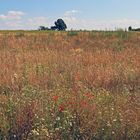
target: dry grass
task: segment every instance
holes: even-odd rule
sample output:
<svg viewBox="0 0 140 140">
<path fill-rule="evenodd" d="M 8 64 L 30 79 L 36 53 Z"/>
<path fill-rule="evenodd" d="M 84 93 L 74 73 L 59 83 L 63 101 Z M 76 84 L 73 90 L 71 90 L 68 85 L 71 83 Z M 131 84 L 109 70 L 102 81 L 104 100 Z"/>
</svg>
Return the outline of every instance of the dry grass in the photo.
<svg viewBox="0 0 140 140">
<path fill-rule="evenodd" d="M 112 139 L 116 140 L 125 139 L 140 139 L 140 97 L 139 93 L 140 73 L 140 33 L 130 33 L 121 31 L 115 32 L 46 32 L 21 32 L 1 32 L 0 39 L 0 102 L 1 106 L 0 107 L 1 112 L 0 117 L 0 138 L 13 140 L 14 139 L 68 139 L 72 140 L 83 139 L 107 140 Z"/>
</svg>

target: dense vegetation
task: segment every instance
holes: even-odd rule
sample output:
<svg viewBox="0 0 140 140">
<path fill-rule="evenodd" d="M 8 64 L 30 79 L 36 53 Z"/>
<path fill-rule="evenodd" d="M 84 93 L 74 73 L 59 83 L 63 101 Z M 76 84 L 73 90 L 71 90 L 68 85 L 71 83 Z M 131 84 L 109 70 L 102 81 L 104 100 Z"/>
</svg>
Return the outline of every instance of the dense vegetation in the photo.
<svg viewBox="0 0 140 140">
<path fill-rule="evenodd" d="M 0 140 L 10 139 L 11 140 L 48 140 L 52 139 L 56 140 L 140 140 L 140 134 L 140 82 L 140 33 L 119 31 L 113 32 L 89 32 L 67 31 L 69 32 L 49 31 L 43 32 L 31 31 L 27 32 L 23 31 L 1 31 L 0 34 L 0 115 Z"/>
</svg>

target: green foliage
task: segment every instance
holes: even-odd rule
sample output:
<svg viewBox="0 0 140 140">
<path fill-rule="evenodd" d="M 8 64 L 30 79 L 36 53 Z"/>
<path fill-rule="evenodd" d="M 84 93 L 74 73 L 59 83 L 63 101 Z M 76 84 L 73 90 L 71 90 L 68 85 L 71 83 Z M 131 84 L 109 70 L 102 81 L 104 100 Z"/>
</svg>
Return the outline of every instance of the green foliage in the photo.
<svg viewBox="0 0 140 140">
<path fill-rule="evenodd" d="M 73 36 L 77 36 L 78 35 L 78 31 L 69 31 L 68 30 L 67 35 L 71 37 Z"/>
<path fill-rule="evenodd" d="M 62 19 L 58 19 L 55 23 L 55 27 L 59 30 L 66 30 L 67 28 L 66 24 L 65 23 Z"/>
</svg>

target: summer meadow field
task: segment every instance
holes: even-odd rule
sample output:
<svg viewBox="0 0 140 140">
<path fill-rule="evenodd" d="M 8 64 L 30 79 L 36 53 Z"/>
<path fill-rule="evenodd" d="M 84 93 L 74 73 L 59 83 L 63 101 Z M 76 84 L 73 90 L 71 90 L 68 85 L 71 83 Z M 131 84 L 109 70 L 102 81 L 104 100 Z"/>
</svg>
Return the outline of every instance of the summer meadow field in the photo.
<svg viewBox="0 0 140 140">
<path fill-rule="evenodd" d="M 69 31 L 65 32 L 53 31 L 0 31 L 0 140 L 139 140 L 140 138 L 140 32 L 134 32 L 116 31 L 112 32 L 94 31 L 89 32 L 85 31 Z"/>
</svg>

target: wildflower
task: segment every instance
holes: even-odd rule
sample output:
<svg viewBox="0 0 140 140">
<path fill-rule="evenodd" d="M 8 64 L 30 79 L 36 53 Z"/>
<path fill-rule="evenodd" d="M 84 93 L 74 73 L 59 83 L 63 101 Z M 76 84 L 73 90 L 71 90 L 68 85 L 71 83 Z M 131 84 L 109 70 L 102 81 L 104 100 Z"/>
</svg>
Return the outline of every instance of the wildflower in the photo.
<svg viewBox="0 0 140 140">
<path fill-rule="evenodd" d="M 112 106 L 111 110 L 114 111 L 114 108 Z"/>
<path fill-rule="evenodd" d="M 57 117 L 56 120 L 59 121 L 60 119 L 60 117 Z"/>
<path fill-rule="evenodd" d="M 93 99 L 94 97 L 94 95 L 90 93 L 85 93 L 85 96 L 89 99 Z"/>
<path fill-rule="evenodd" d="M 58 111 L 59 109 L 59 113 L 60 112 L 64 111 L 65 107 L 62 103 L 59 107 Z"/>
<path fill-rule="evenodd" d="M 87 107 L 88 104 L 87 101 L 82 101 L 81 103 L 82 107 Z"/>
<path fill-rule="evenodd" d="M 113 119 L 113 122 L 116 122 L 117 120 L 118 119 Z"/>
<path fill-rule="evenodd" d="M 114 130 L 113 132 L 112 130 L 112 134 L 115 134 Z"/>
<path fill-rule="evenodd" d="M 34 129 L 33 131 L 32 129 L 32 133 L 35 135 L 39 136 L 39 132 L 38 131 Z"/>
<path fill-rule="evenodd" d="M 52 97 L 53 101 L 57 102 L 59 97 L 56 95 L 55 95 Z"/>
</svg>

